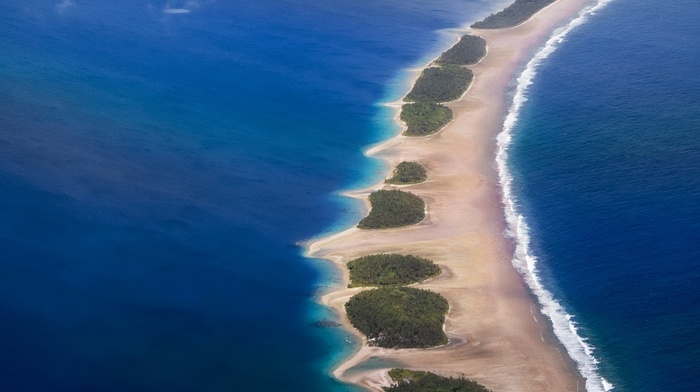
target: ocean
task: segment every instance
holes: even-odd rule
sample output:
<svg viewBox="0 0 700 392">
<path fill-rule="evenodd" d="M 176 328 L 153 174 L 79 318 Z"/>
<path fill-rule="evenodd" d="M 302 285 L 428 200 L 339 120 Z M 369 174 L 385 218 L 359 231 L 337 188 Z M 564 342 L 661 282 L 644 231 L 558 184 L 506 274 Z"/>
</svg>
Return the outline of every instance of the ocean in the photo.
<svg viewBox="0 0 700 392">
<path fill-rule="evenodd" d="M 377 182 L 388 168 L 362 155 L 363 148 L 397 133 L 391 110 L 381 105 L 407 93 L 406 68 L 422 65 L 455 42 L 450 30 L 482 17 L 507 1 L 446 0 L 411 4 L 401 1 L 310 2 L 294 0 L 224 1 L 126 0 L 117 2 L 72 0 L 5 0 L 0 3 L 0 309 L 0 391 L 356 391 L 333 380 L 328 371 L 358 346 L 346 332 L 325 322 L 336 316 L 316 303 L 316 296 L 338 282 L 338 274 L 327 262 L 303 258 L 302 241 L 351 226 L 360 219 L 358 205 L 337 192 Z"/>
<path fill-rule="evenodd" d="M 421 66 L 455 42 L 450 29 L 470 24 L 509 2 L 479 0 L 315 2 L 262 0 L 253 2 L 136 0 L 89 2 L 78 0 L 6 0 L 0 3 L 0 218 L 0 391 L 356 391 L 334 380 L 328 372 L 358 345 L 349 334 L 325 322 L 336 316 L 315 302 L 318 295 L 338 283 L 337 272 L 325 261 L 304 258 L 300 241 L 345 229 L 361 219 L 357 202 L 340 196 L 338 191 L 370 185 L 383 178 L 387 168 L 362 154 L 363 148 L 396 134 L 392 110 L 382 105 L 407 93 L 408 68 Z M 613 386 L 615 391 L 700 391 L 700 343 L 695 333 L 700 319 L 700 257 L 693 241 L 700 236 L 700 123 L 698 67 L 699 5 L 690 0 L 660 4 L 645 0 L 613 0 L 569 31 L 551 54 L 523 68 L 533 84 L 511 85 L 519 107 L 511 114 L 510 141 L 501 157 L 513 208 L 511 234 L 521 243 L 520 266 L 530 282 L 543 285 L 543 303 L 570 329 L 557 331 L 590 376 L 592 388 Z"/>
<path fill-rule="evenodd" d="M 697 326 L 700 322 L 700 251 L 696 245 L 700 232 L 700 82 L 695 74 L 700 64 L 700 27 L 696 22 L 700 4 L 691 0 L 683 0 L 661 4 L 645 0 L 614 0 L 601 3 L 605 6 L 580 20 L 578 25 L 553 42 L 525 72 L 520 83 L 532 82 L 516 96 L 521 105 L 511 117 L 510 141 L 502 134 L 502 168 L 508 179 L 511 232 L 520 244 L 517 263 L 553 317 L 558 335 L 588 375 L 587 390 L 642 391 L 700 391 L 700 343 Z"/>
</svg>

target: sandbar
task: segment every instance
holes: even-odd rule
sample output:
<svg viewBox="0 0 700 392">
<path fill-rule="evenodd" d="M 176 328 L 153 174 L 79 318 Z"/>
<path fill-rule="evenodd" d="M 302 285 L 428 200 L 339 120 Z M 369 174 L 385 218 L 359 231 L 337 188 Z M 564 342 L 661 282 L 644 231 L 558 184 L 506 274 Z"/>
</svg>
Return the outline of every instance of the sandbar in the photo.
<svg viewBox="0 0 700 392">
<path fill-rule="evenodd" d="M 524 64 L 545 41 L 556 27 L 574 18 L 589 1 L 585 0 L 557 0 L 518 27 L 495 30 L 478 30 L 466 29 L 462 32 L 480 36 L 487 40 L 488 54 L 477 64 L 470 67 L 476 76 L 467 91 L 459 100 L 446 104 L 454 111 L 454 119 L 441 132 L 424 137 L 397 136 L 367 151 L 367 155 L 386 160 L 392 167 L 403 161 L 418 161 L 427 168 L 429 179 L 423 183 L 400 187 L 421 196 L 427 203 L 427 218 L 418 225 L 389 230 L 361 230 L 353 228 L 307 244 L 307 255 L 327 259 L 337 264 L 343 271 L 343 287 L 347 287 L 348 277 L 344 264 L 357 257 L 378 253 L 401 253 L 430 258 L 444 270 L 440 276 L 415 286 L 441 293 L 451 305 L 444 328 L 450 340 L 447 345 L 429 349 L 387 349 L 368 346 L 364 339 L 348 322 L 342 305 L 362 288 L 341 288 L 323 295 L 321 302 L 337 310 L 345 326 L 363 339 L 362 347 L 332 372 L 339 380 L 378 391 L 389 382 L 387 369 L 365 368 L 359 365 L 370 359 L 386 360 L 411 369 L 431 371 L 446 376 L 463 376 L 476 380 L 495 392 L 545 392 L 584 391 L 585 383 L 573 362 L 553 335 L 550 323 L 540 312 L 535 300 L 512 263 L 514 246 L 504 234 L 506 227 L 496 161 L 496 137 L 501 130 L 509 104 L 510 83 Z M 368 189 L 351 192 L 350 196 L 366 200 L 372 190 L 394 187 L 382 183 Z"/>
</svg>

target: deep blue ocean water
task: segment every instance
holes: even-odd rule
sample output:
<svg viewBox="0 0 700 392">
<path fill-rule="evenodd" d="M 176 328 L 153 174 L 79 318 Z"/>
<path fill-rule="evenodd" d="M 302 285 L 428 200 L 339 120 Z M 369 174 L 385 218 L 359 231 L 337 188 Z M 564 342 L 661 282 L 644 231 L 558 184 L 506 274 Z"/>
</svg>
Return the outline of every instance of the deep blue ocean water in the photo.
<svg viewBox="0 0 700 392">
<path fill-rule="evenodd" d="M 614 391 L 700 391 L 700 247 L 700 79 L 697 71 L 700 67 L 700 23 L 700 2 L 687 0 L 660 3 L 648 0 L 614 0 L 569 34 L 558 50 L 541 63 L 513 133 L 509 162 L 519 212 L 524 216 L 530 229 L 530 253 L 538 259 L 538 270 L 542 280 L 571 316 L 581 335 L 594 350 L 600 374 L 615 387 Z"/>
<path fill-rule="evenodd" d="M 453 38 L 439 29 L 454 28 L 484 16 L 506 1 L 444 0 L 418 3 L 392 0 L 343 2 L 283 0 L 229 1 L 126 0 L 117 2 L 72 0 L 5 0 L 0 3 L 0 331 L 0 391 L 355 391 L 334 381 L 327 372 L 356 346 L 339 328 L 318 328 L 313 323 L 335 316 L 315 303 L 316 295 L 334 283 L 337 275 L 326 263 L 303 258 L 299 241 L 351 225 L 360 218 L 356 204 L 337 195 L 337 191 L 375 182 L 384 174 L 382 165 L 363 156 L 361 148 L 396 133 L 391 111 L 379 104 L 406 93 L 405 68 L 420 65 L 449 46 Z"/>
</svg>

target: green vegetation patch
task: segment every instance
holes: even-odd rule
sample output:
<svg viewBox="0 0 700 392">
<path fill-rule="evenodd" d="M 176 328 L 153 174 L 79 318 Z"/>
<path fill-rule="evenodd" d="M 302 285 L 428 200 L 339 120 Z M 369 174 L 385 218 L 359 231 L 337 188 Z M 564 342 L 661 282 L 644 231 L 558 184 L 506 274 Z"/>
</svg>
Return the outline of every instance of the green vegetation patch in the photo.
<svg viewBox="0 0 700 392">
<path fill-rule="evenodd" d="M 361 220 L 358 225 L 358 228 L 365 229 L 376 229 L 391 228 L 412 225 L 421 222 L 425 217 L 425 204 L 421 198 L 412 193 L 398 190 L 380 190 L 370 194 L 369 198 L 372 208 L 368 216 Z"/>
<path fill-rule="evenodd" d="M 453 65 L 438 67 L 431 67 L 424 69 L 413 88 L 408 94 L 405 99 L 408 101 L 421 102 L 445 102 L 452 101 L 460 97 L 467 89 L 472 80 L 473 76 L 472 71 L 467 68 Z"/>
<path fill-rule="evenodd" d="M 481 21 L 475 23 L 470 27 L 481 29 L 499 29 L 517 26 L 525 21 L 542 9 L 556 0 L 516 0 L 515 2 L 496 14 L 492 14 Z"/>
<path fill-rule="evenodd" d="M 383 390 L 387 392 L 491 392 L 487 388 L 476 382 L 468 379 L 462 378 L 443 377 L 430 372 L 420 371 L 415 371 L 404 369 L 392 369 L 389 374 L 396 384 Z"/>
<path fill-rule="evenodd" d="M 422 182 L 427 179 L 427 173 L 424 167 L 418 163 L 413 161 L 405 161 L 398 164 L 394 170 L 392 177 L 386 180 L 387 183 L 398 184 L 413 184 Z"/>
<path fill-rule="evenodd" d="M 448 307 L 446 299 L 436 293 L 420 289 L 405 287 L 386 287 L 361 292 L 351 298 L 345 306 L 350 322 L 361 332 L 367 336 L 369 345 L 390 348 L 421 348 L 430 347 L 446 344 L 448 340 L 443 330 L 443 326 Z"/>
<path fill-rule="evenodd" d="M 403 104 L 400 117 L 407 125 L 407 129 L 404 133 L 405 136 L 424 136 L 435 133 L 441 129 L 453 119 L 453 112 L 449 108 L 437 103 L 431 102 L 417 102 L 410 104 Z"/>
<path fill-rule="evenodd" d="M 483 38 L 469 35 L 466 35 L 461 38 L 459 42 L 440 56 L 436 62 L 442 65 L 468 65 L 478 63 L 486 53 L 486 42 Z"/>
<path fill-rule="evenodd" d="M 350 261 L 347 265 L 350 272 L 351 287 L 364 286 L 394 286 L 415 283 L 440 274 L 441 269 L 430 260 L 412 255 L 386 254 L 378 254 L 366 256 Z"/>
</svg>

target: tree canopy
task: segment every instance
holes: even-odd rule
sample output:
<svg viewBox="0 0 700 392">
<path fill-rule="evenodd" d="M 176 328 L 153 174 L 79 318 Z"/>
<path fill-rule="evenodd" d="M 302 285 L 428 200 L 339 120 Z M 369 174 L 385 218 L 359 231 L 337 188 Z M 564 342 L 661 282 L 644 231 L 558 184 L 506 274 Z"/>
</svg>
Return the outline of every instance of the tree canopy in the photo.
<svg viewBox="0 0 700 392">
<path fill-rule="evenodd" d="M 441 270 L 431 260 L 411 255 L 389 254 L 378 254 L 361 257 L 351 261 L 347 265 L 350 272 L 351 287 L 364 286 L 381 286 L 402 285 L 415 283 L 440 274 Z"/>
<path fill-rule="evenodd" d="M 430 67 L 423 70 L 420 77 L 416 81 L 413 88 L 407 95 L 405 101 L 424 102 L 447 102 L 452 101 L 460 97 L 466 90 L 471 82 L 473 75 L 471 70 L 461 66 L 450 65 L 439 67 Z"/>
<path fill-rule="evenodd" d="M 415 102 L 417 103 L 405 104 L 402 107 L 400 117 L 407 125 L 407 129 L 404 133 L 405 136 L 424 136 L 429 135 L 438 131 L 453 119 L 453 114 L 451 110 L 443 105 L 432 102 Z"/>
<path fill-rule="evenodd" d="M 499 29 L 517 26 L 525 21 L 542 9 L 556 0 L 516 0 L 516 1 L 498 13 L 490 15 L 483 20 L 475 23 L 470 27 L 481 29 Z"/>
<path fill-rule="evenodd" d="M 398 164 L 394 170 L 392 177 L 386 180 L 387 183 L 398 184 L 411 184 L 423 182 L 427 179 L 427 173 L 424 167 L 418 163 L 413 161 L 405 161 Z"/>
<path fill-rule="evenodd" d="M 365 229 L 376 229 L 391 228 L 412 225 L 421 222 L 425 217 L 425 203 L 421 198 L 412 193 L 398 190 L 381 190 L 373 192 L 369 196 L 369 200 L 372 208 L 368 216 L 361 220 L 358 225 L 358 228 Z"/>
<path fill-rule="evenodd" d="M 436 62 L 442 65 L 468 65 L 475 64 L 480 61 L 486 53 L 486 42 L 482 37 L 468 35 L 464 35 L 459 42 L 441 55 Z"/>
<path fill-rule="evenodd" d="M 430 347 L 446 344 L 448 340 L 443 330 L 443 326 L 448 308 L 448 303 L 443 297 L 436 293 L 427 290 L 405 287 L 384 287 L 361 292 L 352 297 L 345 305 L 346 311 L 352 324 L 367 337 L 369 345 L 390 348 L 421 348 Z"/>
<path fill-rule="evenodd" d="M 387 392 L 491 392 L 487 388 L 472 380 L 461 378 L 444 377 L 430 372 L 409 370 L 405 369 L 393 369 L 389 372 L 389 376 L 394 380 L 395 384 L 387 388 L 382 388 Z"/>
</svg>

